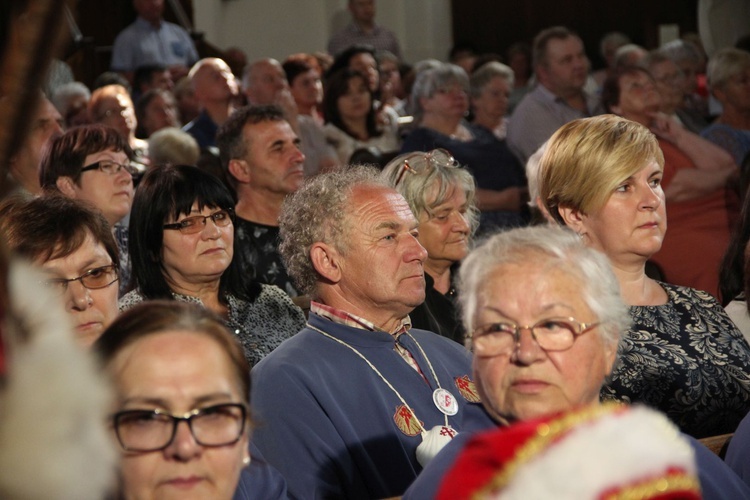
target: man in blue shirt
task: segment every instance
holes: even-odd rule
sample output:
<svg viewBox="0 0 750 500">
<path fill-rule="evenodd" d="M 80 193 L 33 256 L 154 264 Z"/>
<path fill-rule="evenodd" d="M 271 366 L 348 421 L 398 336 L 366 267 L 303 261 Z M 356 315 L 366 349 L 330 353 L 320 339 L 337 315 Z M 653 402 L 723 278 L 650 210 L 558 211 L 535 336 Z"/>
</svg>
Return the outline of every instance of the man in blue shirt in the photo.
<svg viewBox="0 0 750 500">
<path fill-rule="evenodd" d="M 198 60 L 198 54 L 190 36 L 184 28 L 163 20 L 164 0 L 133 0 L 133 5 L 138 15 L 137 19 L 117 36 L 114 42 L 111 65 L 111 70 L 123 73 L 131 82 L 135 68 L 148 64 L 160 64 L 169 68 L 174 82 L 186 76 L 191 65 Z"/>
</svg>

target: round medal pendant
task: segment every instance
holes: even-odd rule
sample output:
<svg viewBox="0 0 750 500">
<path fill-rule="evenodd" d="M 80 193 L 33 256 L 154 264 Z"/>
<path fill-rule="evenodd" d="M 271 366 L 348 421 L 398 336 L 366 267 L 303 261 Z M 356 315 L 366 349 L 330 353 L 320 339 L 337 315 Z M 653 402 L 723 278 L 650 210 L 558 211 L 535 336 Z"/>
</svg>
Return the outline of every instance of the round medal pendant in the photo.
<svg viewBox="0 0 750 500">
<path fill-rule="evenodd" d="M 449 416 L 455 415 L 458 411 L 458 404 L 454 396 L 450 392 L 445 389 L 440 388 L 433 391 L 433 401 L 437 408 L 443 413 Z"/>
</svg>

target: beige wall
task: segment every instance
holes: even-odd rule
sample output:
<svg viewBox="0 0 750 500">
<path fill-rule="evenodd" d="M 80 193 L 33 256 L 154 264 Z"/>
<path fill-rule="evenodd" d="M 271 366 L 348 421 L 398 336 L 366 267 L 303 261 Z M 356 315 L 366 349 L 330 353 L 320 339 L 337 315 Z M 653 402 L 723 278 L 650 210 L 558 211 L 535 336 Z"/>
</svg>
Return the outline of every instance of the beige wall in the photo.
<svg viewBox="0 0 750 500">
<path fill-rule="evenodd" d="M 238 46 L 245 50 L 250 61 L 264 57 L 284 58 L 291 53 L 325 50 L 330 34 L 348 22 L 347 0 L 202 0 L 194 2 L 196 29 L 205 33 L 206 40 L 222 49 L 232 46 Z M 449 0 L 377 0 L 377 19 L 379 23 L 394 31 L 400 41 L 405 60 L 412 63 L 427 57 L 445 59 L 452 43 L 450 5 Z"/>
</svg>

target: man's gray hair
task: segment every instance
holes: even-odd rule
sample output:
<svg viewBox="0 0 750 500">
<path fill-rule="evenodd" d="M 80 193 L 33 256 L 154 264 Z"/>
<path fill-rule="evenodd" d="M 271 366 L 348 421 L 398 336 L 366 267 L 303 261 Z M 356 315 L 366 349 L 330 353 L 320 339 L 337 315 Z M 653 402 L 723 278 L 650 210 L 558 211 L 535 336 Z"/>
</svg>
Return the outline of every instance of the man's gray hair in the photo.
<svg viewBox="0 0 750 500">
<path fill-rule="evenodd" d="M 310 249 L 315 242 L 323 242 L 332 245 L 341 253 L 346 253 L 350 228 L 347 223 L 347 213 L 352 202 L 351 195 L 354 189 L 361 186 L 388 186 L 380 179 L 378 170 L 372 167 L 362 166 L 350 166 L 338 171 L 318 175 L 310 179 L 296 192 L 286 197 L 279 217 L 280 241 L 279 250 L 288 273 L 302 292 L 315 297 L 319 276 L 310 259 Z"/>
<path fill-rule="evenodd" d="M 427 69 L 419 73 L 412 88 L 410 105 L 415 124 L 421 121 L 424 111 L 419 100 L 423 98 L 431 98 L 438 90 L 451 85 L 460 85 L 467 94 L 469 93 L 469 80 L 465 71 L 460 67 L 456 65 L 448 63 L 443 63 L 439 66 Z"/>
<path fill-rule="evenodd" d="M 619 284 L 613 272 L 608 258 L 600 252 L 586 246 L 575 233 L 565 228 L 544 225 L 510 230 L 492 236 L 471 252 L 463 261 L 459 274 L 459 297 L 465 330 L 470 335 L 476 326 L 474 322 L 480 297 L 488 278 L 494 269 L 504 265 L 532 262 L 540 269 L 560 269 L 579 281 L 579 289 L 583 299 L 601 323 L 602 338 L 608 345 L 616 345 L 630 325 L 631 321 L 628 308 L 621 297 Z"/>
</svg>

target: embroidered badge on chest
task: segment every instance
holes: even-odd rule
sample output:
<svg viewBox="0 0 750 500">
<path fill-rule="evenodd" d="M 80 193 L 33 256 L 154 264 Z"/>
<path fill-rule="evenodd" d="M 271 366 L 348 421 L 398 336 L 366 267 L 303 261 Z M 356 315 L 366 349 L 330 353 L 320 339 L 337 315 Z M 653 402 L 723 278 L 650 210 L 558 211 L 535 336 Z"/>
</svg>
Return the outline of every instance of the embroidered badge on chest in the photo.
<svg viewBox="0 0 750 500">
<path fill-rule="evenodd" d="M 477 403 L 481 402 L 480 396 L 479 396 L 475 385 L 473 381 L 469 379 L 468 374 L 463 376 L 454 378 L 455 384 L 459 392 L 468 402 Z"/>
<path fill-rule="evenodd" d="M 408 436 L 415 436 L 421 433 L 423 429 L 423 423 L 419 421 L 413 413 L 404 405 L 398 405 L 393 416 L 394 421 L 401 432 Z"/>
</svg>

